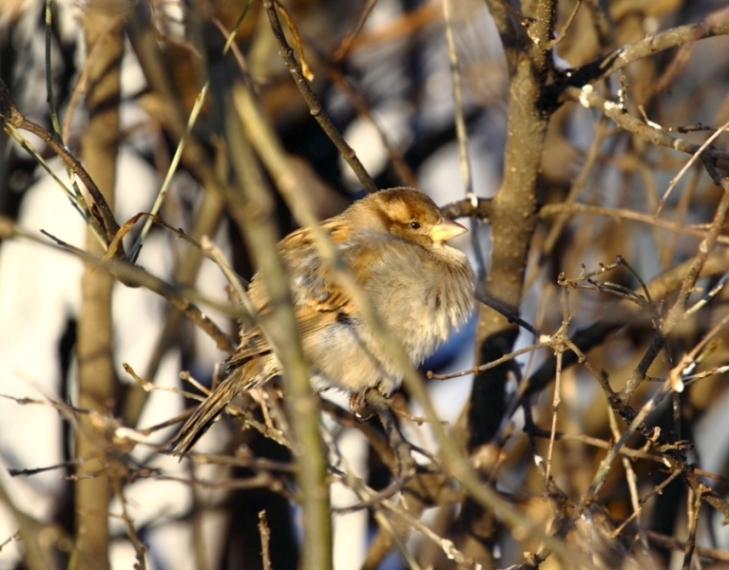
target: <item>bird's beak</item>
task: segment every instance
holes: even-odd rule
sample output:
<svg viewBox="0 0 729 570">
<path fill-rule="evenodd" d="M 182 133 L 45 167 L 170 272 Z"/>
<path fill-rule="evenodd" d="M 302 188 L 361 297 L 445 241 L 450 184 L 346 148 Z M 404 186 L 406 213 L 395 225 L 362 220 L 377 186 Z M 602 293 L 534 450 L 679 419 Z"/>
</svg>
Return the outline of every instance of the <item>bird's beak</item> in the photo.
<svg viewBox="0 0 729 570">
<path fill-rule="evenodd" d="M 443 219 L 431 229 L 430 236 L 434 242 L 441 242 L 449 240 L 465 233 L 467 230 L 464 226 L 454 221 L 446 219 Z"/>
</svg>

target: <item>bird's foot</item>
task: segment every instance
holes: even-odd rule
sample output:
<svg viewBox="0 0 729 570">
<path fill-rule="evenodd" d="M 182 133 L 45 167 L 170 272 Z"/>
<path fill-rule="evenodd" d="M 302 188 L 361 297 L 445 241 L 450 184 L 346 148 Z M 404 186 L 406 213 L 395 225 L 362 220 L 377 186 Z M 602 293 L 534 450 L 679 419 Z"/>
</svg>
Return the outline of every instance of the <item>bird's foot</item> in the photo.
<svg viewBox="0 0 729 570">
<path fill-rule="evenodd" d="M 394 413 L 387 398 L 375 389 L 369 389 L 360 397 L 371 410 L 371 415 L 377 414 L 381 422 L 387 436 L 389 444 L 395 455 L 396 460 L 395 477 L 400 480 L 408 479 L 415 474 L 417 465 L 411 453 L 418 450 L 405 439 L 400 430 Z"/>
<path fill-rule="evenodd" d="M 365 394 L 360 392 L 350 394 L 349 401 L 350 410 L 356 420 L 360 422 L 364 422 L 372 418 L 375 414 L 375 408 L 366 401 Z"/>
</svg>

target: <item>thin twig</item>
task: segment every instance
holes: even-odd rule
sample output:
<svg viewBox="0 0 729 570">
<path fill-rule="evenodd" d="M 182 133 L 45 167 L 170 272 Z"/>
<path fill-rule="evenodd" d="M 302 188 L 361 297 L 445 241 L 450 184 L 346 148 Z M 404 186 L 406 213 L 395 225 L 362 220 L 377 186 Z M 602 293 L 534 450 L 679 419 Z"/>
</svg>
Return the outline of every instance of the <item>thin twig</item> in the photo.
<svg viewBox="0 0 729 570">
<path fill-rule="evenodd" d="M 66 164 L 84 184 L 94 200 L 94 207 L 91 213 L 98 212 L 100 224 L 103 230 L 103 237 L 108 245 L 120 228 L 106 200 L 88 173 L 81 164 L 52 133 L 39 125 L 25 118 L 12 100 L 6 84 L 0 79 L 0 120 L 17 129 L 31 132 L 43 140 Z M 123 256 L 123 248 L 118 252 Z"/>
<path fill-rule="evenodd" d="M 52 43 L 53 12 L 51 0 L 46 0 L 45 5 L 45 71 L 47 98 L 53 132 L 60 142 L 63 142 L 58 117 L 58 113 L 53 88 Z"/>
<path fill-rule="evenodd" d="M 644 497 L 639 500 L 639 508 L 634 510 L 634 512 L 623 521 L 611 534 L 611 538 L 617 538 L 627 526 L 631 522 L 640 515 L 644 506 L 651 497 L 662 494 L 663 490 L 674 480 L 681 475 L 681 471 L 677 470 L 671 473 L 666 479 L 659 484 L 649 493 Z M 650 530 L 645 533 L 650 536 Z"/>
<path fill-rule="evenodd" d="M 350 50 L 355 39 L 362 29 L 378 0 L 367 0 L 363 7 L 361 8 L 354 26 L 353 26 L 335 49 L 332 58 L 333 62 L 339 62 L 345 58 L 346 58 Z"/>
<path fill-rule="evenodd" d="M 558 44 L 562 42 L 565 37 L 575 18 L 582 4 L 582 0 L 577 0 L 573 9 L 564 25 L 562 29 L 551 43 L 550 45 L 550 49 L 554 49 Z"/>
<path fill-rule="evenodd" d="M 677 298 L 657 332 L 650 347 L 620 393 L 620 402 L 627 404 L 635 391 L 645 377 L 646 372 L 659 352 L 663 347 L 668 336 L 676 325 L 685 317 L 686 304 L 709 254 L 717 242 L 729 209 L 729 178 L 723 178 L 722 183 L 723 193 L 714 216 L 709 232 L 699 245 L 698 250 L 691 265 L 684 278 Z"/>
<path fill-rule="evenodd" d="M 111 480 L 114 493 L 122 510 L 120 517 L 123 523 L 129 539 L 133 547 L 136 554 L 136 563 L 133 568 L 136 570 L 147 570 L 146 559 L 147 548 L 139 536 L 128 513 L 127 506 L 127 501 L 124 495 L 122 483 L 117 476 Z"/>
<path fill-rule="evenodd" d="M 510 361 L 523 354 L 530 353 L 542 348 L 547 348 L 553 346 L 550 341 L 541 342 L 519 349 L 490 362 L 457 372 L 446 374 L 438 374 L 431 371 L 425 372 L 428 379 L 446 380 L 464 376 L 468 374 L 473 374 L 491 369 L 504 363 Z"/>
<path fill-rule="evenodd" d="M 88 78 L 89 72 L 93 63 L 98 57 L 104 45 L 104 41 L 97 41 L 92 47 L 86 58 L 82 69 L 75 83 L 63 121 L 61 131 L 61 140 L 65 141 L 69 140 L 71 125 L 74 114 L 80 97 L 86 93 L 88 88 Z M 116 27 L 122 25 L 124 21 L 124 16 L 119 16 L 103 31 L 99 38 L 100 40 L 104 40 Z"/>
<path fill-rule="evenodd" d="M 707 38 L 729 34 L 729 8 L 722 8 L 708 15 L 702 22 L 670 28 L 647 36 L 631 44 L 623 45 L 612 52 L 582 66 L 572 72 L 569 76 L 554 86 L 561 90 L 568 86 L 575 86 L 580 87 L 598 79 L 606 77 L 633 62 L 672 48 Z"/>
<path fill-rule="evenodd" d="M 689 519 L 688 524 L 688 538 L 685 544 L 684 551 L 684 557 L 682 570 L 690 570 L 692 567 L 692 561 L 696 548 L 696 534 L 702 499 L 702 495 L 701 491 L 696 492 L 691 489 L 687 497 L 689 504 L 688 512 L 687 514 Z"/>
<path fill-rule="evenodd" d="M 557 422 L 559 407 L 561 403 L 562 379 L 562 358 L 567 346 L 562 340 L 568 340 L 567 333 L 570 321 L 569 306 L 569 298 L 567 288 L 563 287 L 561 291 L 562 317 L 562 322 L 560 328 L 553 336 L 553 349 L 556 354 L 556 363 L 555 386 L 552 403 L 552 421 L 550 433 L 548 452 L 546 462 L 545 477 L 544 496 L 549 496 L 549 487 L 551 480 L 551 472 Z"/>
<path fill-rule="evenodd" d="M 20 228 L 9 218 L 0 216 L 0 237 L 5 239 L 9 238 L 20 237 L 42 245 L 75 255 L 90 264 L 107 270 L 123 281 L 144 287 L 160 295 L 166 299 L 212 338 L 220 349 L 230 354 L 234 353 L 234 347 L 225 333 L 193 303 L 198 302 L 236 318 L 241 316 L 241 310 L 228 304 L 213 300 L 189 287 L 168 283 L 154 276 L 143 269 L 116 258 L 108 259 L 95 257 L 56 238 L 56 245 Z"/>
<path fill-rule="evenodd" d="M 378 190 L 377 186 L 367 172 L 354 151 L 347 143 L 331 122 L 303 74 L 301 66 L 294 56 L 294 52 L 283 33 L 276 8 L 276 3 L 272 0 L 265 0 L 263 4 L 269 19 L 272 31 L 280 47 L 279 53 L 287 66 L 297 86 L 308 106 L 312 115 L 332 141 L 341 155 L 354 172 L 367 192 L 372 193 Z"/>
<path fill-rule="evenodd" d="M 685 551 L 686 544 L 673 537 L 666 536 L 650 530 L 646 532 L 649 541 L 661 547 L 671 549 Z M 729 562 L 729 550 L 726 550 L 697 546 L 695 548 L 697 556 L 713 559 L 720 562 Z"/>
<path fill-rule="evenodd" d="M 262 510 L 258 513 L 259 521 L 258 527 L 261 540 L 262 566 L 264 570 L 271 570 L 272 566 L 270 554 L 270 549 L 269 545 L 271 532 L 268 523 L 265 510 Z"/>
<path fill-rule="evenodd" d="M 462 181 L 464 185 L 466 199 L 474 196 L 473 183 L 468 146 L 468 137 L 465 120 L 463 94 L 458 50 L 455 43 L 453 28 L 453 20 L 451 10 L 451 0 L 442 0 L 442 6 L 445 24 L 445 33 L 447 42 L 449 63 L 455 111 L 455 122 Z M 470 218 L 471 241 L 474 255 L 477 276 L 480 281 L 485 279 L 486 269 L 478 229 L 478 221 L 474 218 Z"/>
<path fill-rule="evenodd" d="M 564 97 L 568 100 L 578 102 L 584 106 L 598 109 L 623 129 L 635 134 L 648 143 L 658 146 L 664 146 L 688 154 L 694 154 L 699 151 L 700 145 L 689 142 L 683 138 L 671 136 L 662 129 L 649 124 L 625 111 L 619 104 L 605 99 L 596 92 L 592 85 L 586 84 L 580 89 L 572 87 L 565 90 Z M 713 159 L 729 159 L 729 153 L 713 149 L 706 149 L 701 155 L 705 155 Z"/>
<path fill-rule="evenodd" d="M 629 489 L 631 502 L 633 509 L 634 517 L 642 545 L 647 549 L 648 545 L 645 530 L 642 525 L 640 519 L 641 504 L 639 494 L 636 474 L 631 462 L 627 455 L 623 454 L 621 459 L 625 474 L 626 481 Z M 620 435 L 617 423 L 616 413 L 608 406 L 608 418 L 612 435 L 615 440 L 619 439 Z"/>
<path fill-rule="evenodd" d="M 671 179 L 669 185 L 660 201 L 654 216 L 658 217 L 661 211 L 665 205 L 666 201 L 672 190 L 685 173 L 690 167 L 722 132 L 729 128 L 729 122 L 727 122 L 713 133 L 707 139 L 697 150 L 684 165 L 680 170 L 676 176 Z"/>
<path fill-rule="evenodd" d="M 190 114 L 184 134 L 179 140 L 172 159 L 166 173 L 162 184 L 151 210 L 151 215 L 157 215 L 161 208 L 170 186 L 174 175 L 181 160 L 185 145 L 207 96 L 209 82 L 206 82 L 197 96 L 192 110 Z M 151 228 L 153 220 L 150 218 L 145 221 L 142 229 L 130 250 L 129 255 L 132 262 L 136 261 L 143 245 L 144 240 Z"/>
</svg>

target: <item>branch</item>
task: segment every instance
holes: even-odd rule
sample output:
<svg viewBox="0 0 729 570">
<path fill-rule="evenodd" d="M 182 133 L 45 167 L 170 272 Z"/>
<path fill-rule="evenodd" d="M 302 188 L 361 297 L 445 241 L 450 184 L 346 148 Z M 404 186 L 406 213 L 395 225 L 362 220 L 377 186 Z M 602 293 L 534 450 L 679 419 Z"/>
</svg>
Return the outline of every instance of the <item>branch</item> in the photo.
<svg viewBox="0 0 729 570">
<path fill-rule="evenodd" d="M 6 84 L 0 78 L 0 120 L 12 128 L 29 132 L 37 136 L 52 149 L 84 184 L 95 202 L 90 211 L 103 229 L 103 238 L 107 246 L 119 229 L 119 226 L 108 203 L 92 178 L 82 165 L 53 134 L 41 126 L 25 118 L 13 102 Z M 123 255 L 123 249 L 120 244 L 119 255 Z"/>
<path fill-rule="evenodd" d="M 341 155 L 352 169 L 367 192 L 372 193 L 377 191 L 378 189 L 353 150 L 334 126 L 324 111 L 304 75 L 300 64 L 294 56 L 294 51 L 288 43 L 282 29 L 278 16 L 276 3 L 272 0 L 266 0 L 263 4 L 269 19 L 274 36 L 280 47 L 279 53 L 289 70 L 297 86 L 308 106 L 312 115 L 332 141 Z"/>
<path fill-rule="evenodd" d="M 255 104 L 248 88 L 239 83 L 233 90 L 228 116 L 227 138 L 231 153 L 236 159 L 233 164 L 240 186 L 240 200 L 246 205 L 241 210 L 247 221 L 243 229 L 247 245 L 264 283 L 273 308 L 271 313 L 261 327 L 273 346 L 278 348 L 277 355 L 285 372 L 286 404 L 289 409 L 296 443 L 294 453 L 297 463 L 297 481 L 301 488 L 304 534 L 301 567 L 326 570 L 332 567 L 332 535 L 325 452 L 320 438 L 318 398 L 313 394 L 309 379 L 309 367 L 302 348 L 286 269 L 277 248 L 278 238 L 277 228 L 270 222 L 275 206 L 258 170 L 250 141 L 255 145 L 260 139 L 261 130 L 256 130 L 255 125 L 262 122 L 262 112 Z M 266 138 L 268 144 L 275 147 L 277 142 L 274 135 Z M 277 156 L 282 157 L 283 152 L 277 152 Z"/>
<path fill-rule="evenodd" d="M 9 218 L 0 215 L 0 239 L 7 239 L 19 237 L 74 255 L 89 264 L 107 270 L 122 282 L 144 287 L 163 297 L 212 338 L 220 350 L 232 354 L 235 349 L 226 334 L 221 331 L 214 322 L 204 315 L 194 302 L 200 302 L 234 318 L 241 317 L 240 310 L 211 299 L 197 292 L 193 288 L 174 283 L 169 283 L 151 274 L 142 268 L 116 258 L 110 259 L 93 255 L 53 238 L 58 245 L 54 245 L 20 228 Z"/>
<path fill-rule="evenodd" d="M 624 46 L 581 67 L 571 72 L 569 76 L 562 81 L 550 85 L 549 89 L 555 97 L 570 87 L 580 88 L 585 85 L 607 76 L 622 69 L 630 63 L 669 49 L 706 38 L 729 34 L 729 8 L 724 8 L 707 16 L 702 22 L 673 28 L 648 36 L 637 42 Z"/>
<path fill-rule="evenodd" d="M 707 156 L 713 159 L 729 160 L 729 153 L 712 149 L 701 152 L 701 146 L 687 141 L 681 138 L 673 137 L 662 130 L 651 125 L 631 115 L 619 104 L 605 99 L 594 90 L 591 85 L 586 85 L 581 89 L 570 87 L 565 90 L 564 99 L 580 103 L 584 106 L 588 106 L 599 110 L 613 121 L 620 127 L 639 136 L 642 140 L 657 146 L 662 146 L 692 155 L 698 153 L 700 157 Z"/>
<path fill-rule="evenodd" d="M 89 88 L 85 100 L 89 115 L 89 122 L 81 138 L 81 155 L 88 169 L 88 179 L 97 180 L 99 185 L 89 189 L 97 204 L 103 204 L 101 214 L 107 239 L 113 240 L 120 230 L 108 205 L 114 203 L 117 168 L 117 158 L 120 136 L 121 62 L 124 51 L 123 32 L 118 26 L 104 36 L 114 18 L 102 0 L 91 0 L 82 18 L 86 45 L 93 49 L 97 42 L 104 43 L 89 66 Z M 89 458 L 77 465 L 74 499 L 76 539 L 75 548 L 78 554 L 78 570 L 104 570 L 110 567 L 109 503 L 112 497 L 112 487 L 120 485 L 118 469 L 110 468 L 114 461 L 106 452 L 108 445 L 107 433 L 96 429 L 91 415 L 79 415 L 75 438 L 75 456 Z M 99 271 L 91 264 L 86 264 L 81 281 L 81 304 L 76 331 L 77 336 L 76 353 L 78 364 L 78 406 L 102 415 L 108 413 L 118 386 L 113 357 L 114 351 L 112 305 L 113 276 L 107 272 Z M 104 255 L 105 251 L 113 253 L 110 240 L 105 249 L 98 243 L 90 229 L 86 233 L 86 247 L 91 254 Z M 90 458 L 96 452 L 98 457 Z"/>
</svg>

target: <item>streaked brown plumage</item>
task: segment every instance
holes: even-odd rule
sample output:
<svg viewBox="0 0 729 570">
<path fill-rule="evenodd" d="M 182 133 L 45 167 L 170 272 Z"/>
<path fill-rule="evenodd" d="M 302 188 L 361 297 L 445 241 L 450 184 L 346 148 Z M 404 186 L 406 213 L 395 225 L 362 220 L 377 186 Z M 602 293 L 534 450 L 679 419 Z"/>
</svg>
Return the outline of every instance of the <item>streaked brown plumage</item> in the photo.
<svg viewBox="0 0 729 570">
<path fill-rule="evenodd" d="M 394 188 L 376 193 L 358 201 L 341 214 L 322 222 L 341 258 L 349 267 L 384 322 L 400 341 L 411 361 L 417 365 L 430 355 L 471 313 L 473 292 L 473 275 L 464 254 L 444 242 L 465 232 L 463 226 L 443 218 L 437 206 L 424 193 L 408 188 Z M 357 395 L 374 386 L 387 396 L 401 384 L 403 374 L 387 357 L 379 339 L 370 332 L 346 294 L 334 282 L 329 268 L 322 263 L 309 230 L 301 229 L 290 234 L 279 243 L 279 250 L 289 271 L 293 301 L 305 354 L 312 365 L 312 382 L 315 389 L 337 388 Z M 195 411 L 168 446 L 172 453 L 187 453 L 236 395 L 261 384 L 281 373 L 280 363 L 257 326 L 242 326 L 239 351 L 226 362 L 227 377 Z M 260 315 L 270 310 L 264 283 L 256 274 L 249 288 L 250 299 Z"/>
</svg>

